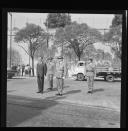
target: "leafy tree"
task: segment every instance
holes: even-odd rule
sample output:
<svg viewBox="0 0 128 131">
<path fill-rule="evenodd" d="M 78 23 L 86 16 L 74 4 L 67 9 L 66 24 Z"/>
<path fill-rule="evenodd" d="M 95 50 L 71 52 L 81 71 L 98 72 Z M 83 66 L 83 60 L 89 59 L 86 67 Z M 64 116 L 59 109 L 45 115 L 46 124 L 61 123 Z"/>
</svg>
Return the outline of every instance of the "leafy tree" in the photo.
<svg viewBox="0 0 128 131">
<path fill-rule="evenodd" d="M 90 57 L 91 57 L 95 58 L 96 54 L 95 56 L 96 52 L 96 50 L 93 44 L 89 44 L 91 45 L 88 45 L 84 51 L 83 55 L 83 59 L 86 60 Z"/>
<path fill-rule="evenodd" d="M 19 31 L 19 28 L 18 27 L 14 27 L 13 30 L 15 32 Z"/>
<path fill-rule="evenodd" d="M 104 37 L 105 37 L 105 41 L 111 43 L 111 45 L 110 45 L 112 50 L 115 54 L 115 56 L 119 58 L 120 59 L 121 59 L 121 55 L 122 41 L 122 15 L 115 15 L 115 16 L 112 21 L 112 25 L 110 27 L 110 31 L 107 33 L 106 33 Z"/>
<path fill-rule="evenodd" d="M 57 52 L 57 49 L 55 45 L 51 45 L 51 46 L 48 51 L 49 51 L 49 55 L 50 57 L 54 57 L 56 52 Z"/>
<path fill-rule="evenodd" d="M 71 16 L 69 14 L 63 13 L 49 13 L 47 16 L 46 21 L 44 23 L 48 30 L 48 27 L 50 29 L 54 29 L 62 27 L 64 27 L 69 24 L 71 23 Z M 51 38 L 51 37 L 48 33 L 47 36 L 47 47 L 48 49 L 49 41 Z"/>
<path fill-rule="evenodd" d="M 112 55 L 110 53 L 106 52 L 104 54 L 104 59 L 107 60 L 112 61 Z"/>
<path fill-rule="evenodd" d="M 122 25 L 122 15 L 115 15 L 115 16 L 112 21 L 112 25 L 110 26 L 111 28 L 116 27 L 120 25 Z"/>
<path fill-rule="evenodd" d="M 46 27 L 51 28 L 55 28 L 64 27 L 69 24 L 71 23 L 71 16 L 69 14 L 65 13 L 49 13 L 47 17 L 46 22 L 44 23 Z"/>
<path fill-rule="evenodd" d="M 102 40 L 102 35 L 95 29 L 88 27 L 88 25 L 86 24 L 77 24 L 75 21 L 74 23 L 69 25 L 65 26 L 65 28 L 60 28 L 56 30 L 55 39 L 55 44 L 59 46 L 61 46 L 67 48 L 72 48 L 77 56 L 78 58 L 79 61 L 82 55 L 83 55 L 83 51 L 87 48 L 87 46 L 96 42 L 100 40 L 101 38 Z"/>
<path fill-rule="evenodd" d="M 45 39 L 46 41 L 46 35 L 43 29 L 39 26 L 34 24 L 28 23 L 25 25 L 27 26 L 21 29 L 17 32 L 16 33 L 14 40 L 18 43 L 18 47 L 19 46 L 31 57 L 32 61 L 32 71 L 34 77 L 34 57 L 35 53 L 40 46 L 46 42 Z M 25 44 L 26 44 L 28 48 L 27 50 L 23 45 L 24 44 Z"/>
<path fill-rule="evenodd" d="M 39 56 L 43 57 L 41 56 L 46 57 L 47 57 L 48 51 L 47 44 L 41 44 L 40 49 L 39 47 L 35 53 L 35 58 L 36 60 Z M 46 43 L 47 43 L 47 42 L 46 41 Z"/>
</svg>

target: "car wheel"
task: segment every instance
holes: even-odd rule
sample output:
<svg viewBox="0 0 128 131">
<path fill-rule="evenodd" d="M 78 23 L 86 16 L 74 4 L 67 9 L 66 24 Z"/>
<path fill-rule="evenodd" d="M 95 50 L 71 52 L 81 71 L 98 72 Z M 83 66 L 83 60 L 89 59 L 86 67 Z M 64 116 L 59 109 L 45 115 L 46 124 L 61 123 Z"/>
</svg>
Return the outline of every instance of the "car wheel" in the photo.
<svg viewBox="0 0 128 131">
<path fill-rule="evenodd" d="M 113 82 L 114 80 L 114 76 L 112 75 L 108 75 L 107 74 L 106 79 L 108 82 Z"/>
<path fill-rule="evenodd" d="M 81 81 L 84 80 L 84 75 L 82 73 L 78 73 L 77 76 L 77 80 Z"/>
</svg>

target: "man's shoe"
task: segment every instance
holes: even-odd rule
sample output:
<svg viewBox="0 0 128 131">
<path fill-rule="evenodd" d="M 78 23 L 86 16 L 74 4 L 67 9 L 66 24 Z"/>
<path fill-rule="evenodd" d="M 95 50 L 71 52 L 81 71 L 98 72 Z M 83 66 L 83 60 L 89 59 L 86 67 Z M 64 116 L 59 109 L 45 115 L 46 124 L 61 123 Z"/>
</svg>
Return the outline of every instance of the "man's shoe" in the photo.
<svg viewBox="0 0 128 131">
<path fill-rule="evenodd" d="M 50 91 L 54 89 L 50 88 L 46 89 L 49 90 L 50 90 Z"/>
<path fill-rule="evenodd" d="M 60 95 L 58 92 L 56 95 Z"/>
<path fill-rule="evenodd" d="M 35 93 L 42 93 L 39 91 L 37 92 Z"/>
<path fill-rule="evenodd" d="M 87 93 L 92 93 L 92 91 L 88 91 Z"/>
</svg>

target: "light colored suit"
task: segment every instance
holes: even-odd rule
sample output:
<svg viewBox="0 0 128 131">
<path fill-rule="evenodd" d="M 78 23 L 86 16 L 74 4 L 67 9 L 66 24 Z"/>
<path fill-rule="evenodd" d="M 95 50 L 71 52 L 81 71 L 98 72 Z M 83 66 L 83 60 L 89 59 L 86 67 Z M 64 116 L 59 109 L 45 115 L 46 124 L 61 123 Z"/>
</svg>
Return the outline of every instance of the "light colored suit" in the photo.
<svg viewBox="0 0 128 131">
<path fill-rule="evenodd" d="M 48 62 L 47 65 L 47 75 L 49 86 L 50 89 L 54 88 L 53 87 L 53 78 L 55 71 L 55 63 L 53 62 Z"/>
<path fill-rule="evenodd" d="M 95 69 L 95 65 L 92 63 L 86 65 L 86 70 L 87 82 L 89 91 L 92 91 L 93 89 L 94 83 Z"/>
<path fill-rule="evenodd" d="M 61 63 L 57 62 L 56 65 L 56 74 L 55 72 L 56 77 L 56 81 L 57 89 L 59 94 L 62 94 L 64 82 L 63 76 L 64 78 L 64 64 L 62 61 Z"/>
</svg>

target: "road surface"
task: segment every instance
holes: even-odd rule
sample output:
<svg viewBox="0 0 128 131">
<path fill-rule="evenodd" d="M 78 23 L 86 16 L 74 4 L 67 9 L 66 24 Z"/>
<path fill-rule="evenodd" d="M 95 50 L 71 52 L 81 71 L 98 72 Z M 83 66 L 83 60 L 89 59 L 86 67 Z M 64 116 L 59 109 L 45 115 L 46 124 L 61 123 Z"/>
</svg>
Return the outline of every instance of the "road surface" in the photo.
<svg viewBox="0 0 128 131">
<path fill-rule="evenodd" d="M 47 91 L 48 86 L 47 85 L 47 81 L 45 81 L 45 85 L 44 94 L 40 94 L 36 93 L 37 89 L 36 78 L 12 79 L 7 81 L 7 126 L 10 127 L 66 127 L 78 127 L 109 128 L 114 127 L 120 128 L 120 83 L 119 81 L 112 83 L 101 81 L 95 81 L 95 90 L 93 95 L 87 95 L 86 81 L 76 81 L 68 79 L 65 82 L 64 94 L 62 97 L 54 95 L 57 93 L 54 86 L 54 91 L 50 92 Z"/>
</svg>

